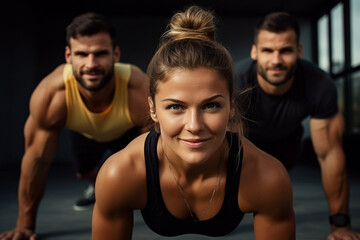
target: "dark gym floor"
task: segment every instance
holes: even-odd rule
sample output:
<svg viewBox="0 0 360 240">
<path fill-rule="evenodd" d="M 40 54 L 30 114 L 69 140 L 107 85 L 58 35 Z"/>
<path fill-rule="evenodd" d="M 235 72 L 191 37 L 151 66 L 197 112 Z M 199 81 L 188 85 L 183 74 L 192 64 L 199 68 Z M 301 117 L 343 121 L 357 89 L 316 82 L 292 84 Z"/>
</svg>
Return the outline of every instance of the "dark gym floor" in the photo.
<svg viewBox="0 0 360 240">
<path fill-rule="evenodd" d="M 87 187 L 87 183 L 75 178 L 72 166 L 68 164 L 54 164 L 51 170 L 46 192 L 39 209 L 37 223 L 37 232 L 41 240 L 76 240 L 91 239 L 91 210 L 80 212 L 73 211 L 72 206 L 73 202 L 79 197 L 83 190 Z M 328 222 L 328 208 L 326 200 L 321 184 L 320 172 L 317 165 L 304 164 L 298 166 L 290 172 L 293 184 L 294 198 L 294 206 L 297 223 L 296 236 L 298 240 L 320 240 L 325 239 L 330 230 Z M 0 167 L 0 232 L 13 228 L 15 224 L 17 215 L 17 185 L 19 173 L 19 166 Z M 349 169 L 350 189 L 350 209 L 352 220 L 352 225 L 355 230 L 360 231 L 360 176 L 357 169 Z M 133 235 L 133 239 L 137 240 L 156 239 L 169 239 L 160 236 L 154 233 L 145 225 L 139 212 L 135 212 L 135 217 Z M 235 231 L 220 239 L 254 239 L 252 221 L 252 215 L 246 215 L 243 221 Z M 184 235 L 171 239 L 189 239 L 193 240 L 202 239 L 213 239 L 197 235 Z"/>
</svg>

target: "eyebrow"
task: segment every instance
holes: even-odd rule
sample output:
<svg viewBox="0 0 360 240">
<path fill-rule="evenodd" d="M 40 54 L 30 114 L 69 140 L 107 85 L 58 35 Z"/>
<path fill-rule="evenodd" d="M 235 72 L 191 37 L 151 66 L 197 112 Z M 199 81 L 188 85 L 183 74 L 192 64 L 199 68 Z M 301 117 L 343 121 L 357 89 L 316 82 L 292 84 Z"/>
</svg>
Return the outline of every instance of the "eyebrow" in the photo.
<svg viewBox="0 0 360 240">
<path fill-rule="evenodd" d="M 95 55 L 108 54 L 110 51 L 106 49 L 102 49 L 104 50 L 99 50 L 94 52 L 90 52 L 93 53 Z M 76 55 L 77 54 L 84 54 L 88 55 L 91 54 L 87 51 L 85 50 L 76 50 L 72 52 Z"/>
<path fill-rule="evenodd" d="M 216 94 L 218 95 L 215 95 L 202 101 L 203 103 L 212 101 L 218 98 L 226 98 L 222 95 L 220 94 Z M 165 102 L 170 101 L 176 103 L 184 103 L 183 101 L 176 99 L 171 98 L 168 98 L 164 99 L 160 102 Z"/>
<path fill-rule="evenodd" d="M 292 51 L 296 48 L 293 46 L 287 46 L 285 47 L 280 49 L 280 51 Z"/>
<path fill-rule="evenodd" d="M 294 50 L 296 48 L 293 46 L 286 46 L 282 48 L 278 51 Z M 269 50 L 273 51 L 275 50 L 271 47 L 264 46 L 259 48 L 262 50 Z"/>
</svg>

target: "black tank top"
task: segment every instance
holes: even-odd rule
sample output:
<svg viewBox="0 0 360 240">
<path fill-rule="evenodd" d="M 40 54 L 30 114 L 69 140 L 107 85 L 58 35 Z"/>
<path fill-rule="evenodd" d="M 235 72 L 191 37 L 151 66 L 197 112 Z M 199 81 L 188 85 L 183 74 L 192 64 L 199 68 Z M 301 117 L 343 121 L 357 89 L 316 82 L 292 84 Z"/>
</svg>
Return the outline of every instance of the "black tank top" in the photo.
<svg viewBox="0 0 360 240">
<path fill-rule="evenodd" d="M 145 208 L 141 210 L 143 218 L 148 227 L 158 234 L 165 236 L 175 236 L 185 234 L 199 234 L 216 237 L 225 235 L 231 232 L 236 228 L 243 218 L 244 214 L 238 207 L 238 192 L 243 152 L 240 153 L 239 165 L 237 167 L 238 149 L 238 138 L 237 134 L 228 132 L 226 135 L 229 142 L 230 148 L 227 170 L 225 193 L 223 204 L 219 212 L 211 219 L 196 222 L 191 218 L 187 220 L 182 220 L 175 217 L 168 211 L 163 200 L 160 187 L 158 167 L 157 145 L 159 134 L 152 130 L 146 138 L 145 147 L 145 155 L 147 182 L 147 204 Z"/>
</svg>

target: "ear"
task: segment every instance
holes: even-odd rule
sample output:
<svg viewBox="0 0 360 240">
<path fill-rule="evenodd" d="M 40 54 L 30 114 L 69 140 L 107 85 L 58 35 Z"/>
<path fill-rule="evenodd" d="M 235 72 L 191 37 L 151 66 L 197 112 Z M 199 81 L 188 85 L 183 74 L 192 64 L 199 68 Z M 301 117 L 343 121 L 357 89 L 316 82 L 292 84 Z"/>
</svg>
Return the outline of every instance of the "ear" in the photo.
<svg viewBox="0 0 360 240">
<path fill-rule="evenodd" d="M 119 62 L 120 60 L 121 52 L 119 47 L 117 45 L 114 50 L 114 58 L 115 62 Z"/>
<path fill-rule="evenodd" d="M 158 121 L 156 113 L 156 111 L 154 103 L 151 97 L 148 97 L 148 102 L 150 111 L 150 115 L 153 121 L 157 123 Z"/>
<path fill-rule="evenodd" d="M 257 59 L 257 48 L 255 44 L 253 44 L 250 52 L 250 57 L 254 60 L 256 61 Z"/>
<path fill-rule="evenodd" d="M 67 63 L 71 63 L 71 50 L 69 46 L 66 46 L 65 49 L 65 59 Z"/>
<path fill-rule="evenodd" d="M 299 44 L 298 47 L 298 58 L 302 58 L 303 54 L 303 48 L 302 44 Z"/>
</svg>

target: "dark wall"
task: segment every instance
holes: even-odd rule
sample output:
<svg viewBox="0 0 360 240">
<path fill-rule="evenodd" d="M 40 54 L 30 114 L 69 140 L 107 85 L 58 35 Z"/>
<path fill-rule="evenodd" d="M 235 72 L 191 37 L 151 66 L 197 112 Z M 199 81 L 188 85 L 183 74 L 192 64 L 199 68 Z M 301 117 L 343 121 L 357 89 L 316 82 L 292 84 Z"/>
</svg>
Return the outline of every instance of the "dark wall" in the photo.
<svg viewBox="0 0 360 240">
<path fill-rule="evenodd" d="M 16 11 L 11 8 L 3 8 L 7 14 L 1 14 L 0 23 L 1 34 L 0 47 L 1 58 L 0 63 L 1 86 L 0 90 L 1 114 L 0 135 L 1 157 L 0 164 L 6 162 L 12 161 L 12 158 L 23 152 L 23 127 L 28 111 L 27 100 L 30 96 L 35 84 L 35 78 L 37 49 L 35 47 L 35 32 L 32 30 L 35 24 L 34 17 L 30 6 L 24 5 L 16 6 Z M 9 10 L 13 13 L 10 14 Z"/>
<path fill-rule="evenodd" d="M 1 11 L 6 14 L 1 15 L 0 27 L 2 31 L 0 41 L 1 58 L 0 63 L 0 74 L 2 82 L 0 93 L 1 108 L 0 136 L 1 156 L 0 164 L 19 163 L 24 150 L 23 127 L 28 114 L 28 103 L 32 92 L 41 79 L 51 71 L 59 64 L 64 62 L 65 34 L 65 28 L 75 15 L 88 11 L 95 11 L 97 10 L 79 6 L 70 9 L 63 6 L 36 6 L 28 2 L 12 3 L 9 1 L 1 3 Z M 145 72 L 148 63 L 157 47 L 159 38 L 164 31 L 169 19 L 169 16 L 164 15 L 152 16 L 120 16 L 116 14 L 105 14 L 116 24 L 118 31 L 118 41 L 121 51 L 121 61 L 136 64 Z M 218 40 L 226 46 L 232 54 L 235 61 L 248 57 L 253 37 L 253 27 L 260 16 L 243 18 L 219 16 L 218 33 Z M 310 24 L 307 20 L 301 19 L 302 31 L 301 40 L 304 44 L 305 58 L 311 59 Z M 62 134 L 55 161 L 68 161 L 69 157 L 67 141 L 67 133 L 65 129 Z"/>
</svg>

